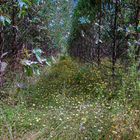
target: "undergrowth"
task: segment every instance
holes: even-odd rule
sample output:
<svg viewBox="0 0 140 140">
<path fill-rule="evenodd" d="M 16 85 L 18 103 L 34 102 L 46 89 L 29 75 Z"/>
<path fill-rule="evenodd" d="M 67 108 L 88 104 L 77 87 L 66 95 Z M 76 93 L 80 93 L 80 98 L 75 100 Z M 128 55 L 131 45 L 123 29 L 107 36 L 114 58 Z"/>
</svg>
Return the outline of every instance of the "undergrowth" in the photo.
<svg viewBox="0 0 140 140">
<path fill-rule="evenodd" d="M 25 140 L 29 139 L 34 140 L 140 140 L 140 124 L 139 117 L 140 119 L 139 104 L 139 82 L 137 79 L 137 74 L 133 71 L 129 71 L 125 72 L 119 63 L 116 67 L 116 77 L 112 79 L 110 66 L 110 62 L 108 60 L 104 60 L 103 64 L 98 68 L 93 65 L 85 64 L 80 64 L 69 58 L 66 58 L 49 68 L 47 68 L 36 83 L 32 84 L 26 89 L 19 91 L 15 89 L 13 95 L 6 100 L 7 103 L 1 100 L 0 133 L 0 139 L 5 140 L 17 140 L 15 139 Z"/>
</svg>

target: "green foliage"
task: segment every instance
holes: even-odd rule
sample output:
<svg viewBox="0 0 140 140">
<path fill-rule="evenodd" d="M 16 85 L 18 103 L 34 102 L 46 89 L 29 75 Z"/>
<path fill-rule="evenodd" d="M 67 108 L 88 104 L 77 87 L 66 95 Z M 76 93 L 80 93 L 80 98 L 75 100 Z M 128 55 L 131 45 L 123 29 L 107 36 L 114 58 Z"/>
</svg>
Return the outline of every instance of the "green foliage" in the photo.
<svg viewBox="0 0 140 140">
<path fill-rule="evenodd" d="M 0 15 L 1 35 L 0 41 L 2 42 L 2 46 L 0 52 L 2 53 L 6 52 L 8 53 L 7 57 L 11 59 L 9 60 L 16 63 L 14 64 L 22 66 L 18 63 L 22 62 L 20 61 L 29 60 L 30 62 L 35 61 L 36 58 L 42 66 L 44 64 L 50 65 L 48 61 L 45 62 L 46 57 L 48 60 L 50 56 L 56 56 L 61 51 L 66 54 L 67 40 L 69 34 L 71 18 L 69 18 L 71 13 L 72 6 L 72 2 L 64 0 L 57 1 L 47 0 L 44 1 L 40 0 L 20 0 L 14 1 L 10 0 L 8 1 L 2 1 L 2 3 L 0 9 Z M 32 69 L 31 66 L 32 65 L 25 67 L 26 71 L 28 74 L 26 75 L 32 75 L 34 72 L 34 65 Z M 40 48 L 43 52 L 43 59 L 42 57 L 39 53 L 35 52 L 35 48 Z"/>
<path fill-rule="evenodd" d="M 84 67 L 86 66 L 81 66 L 79 65 L 75 62 L 70 59 L 64 59 L 66 60 L 62 60 L 57 64 L 55 64 L 48 72 L 47 70 L 47 74 L 45 73 L 36 84 L 36 86 L 32 86 L 30 89 L 29 93 L 26 95 L 32 98 L 36 98 L 36 101 L 37 105 L 40 101 L 42 102 L 46 102 L 47 98 L 53 96 L 57 96 L 55 95 L 61 94 L 68 97 L 77 96 L 85 96 L 85 99 L 95 98 L 99 96 L 104 96 L 105 93 L 106 83 L 102 80 L 100 71 L 98 69 L 90 67 L 88 68 Z"/>
<path fill-rule="evenodd" d="M 123 103 L 115 99 L 110 102 L 106 100 L 100 100 L 92 102 L 91 101 L 87 101 L 81 96 L 74 98 L 69 98 L 63 95 L 58 95 L 60 96 L 55 96 L 53 100 L 57 100 L 55 104 L 54 103 L 47 105 L 42 102 L 40 104 L 43 108 L 38 109 L 38 104 L 33 104 L 27 107 L 25 101 L 15 107 L 9 106 L 3 104 L 1 111 L 0 124 L 1 128 L 0 131 L 1 136 L 6 137 L 6 138 L 11 135 L 13 139 L 20 138 L 34 138 L 35 140 L 40 139 L 44 139 L 59 140 L 63 139 L 72 140 L 90 139 L 94 138 L 95 140 L 102 139 L 108 140 L 108 138 L 113 139 L 118 139 L 118 136 L 120 139 L 133 140 L 139 140 L 140 136 L 139 129 L 139 110 L 132 108 L 131 104 L 127 104 L 123 105 Z M 50 99 L 48 98 L 46 101 Z M 55 105 L 57 102 L 57 106 Z"/>
<path fill-rule="evenodd" d="M 5 2 L 3 5 L 3 2 L 0 8 L 1 13 L 0 18 L 0 23 L 2 23 L 2 25 L 7 26 L 9 24 L 10 24 L 11 24 L 12 16 L 10 12 L 11 10 L 11 13 L 14 7 L 18 12 L 16 13 L 18 17 L 22 18 L 27 14 L 27 10 L 30 6 L 34 4 L 34 2 L 30 2 L 29 0 L 19 0 L 16 2 L 10 0 L 10 1 Z M 12 6 L 12 8 L 11 6 L 9 10 L 9 4 L 13 5 Z M 8 24 L 7 24 L 5 23 L 9 23 Z"/>
<path fill-rule="evenodd" d="M 2 1 L 0 9 L 0 21 L 1 29 L 0 40 L 2 40 L 2 52 L 0 61 L 1 66 L 4 62 L 7 66 L 0 74 L 5 77 L 5 69 L 10 67 L 8 60 L 3 62 L 3 58 L 13 49 L 17 49 L 15 57 L 21 57 L 16 60 L 22 64 L 21 69 L 25 70 L 26 76 L 22 74 L 22 70 L 19 70 L 19 75 L 16 71 L 8 72 L 8 84 L 3 86 L 0 92 L 0 122 L 0 139 L 17 140 L 15 139 L 54 140 L 135 140 L 140 140 L 140 99 L 139 95 L 140 91 L 140 87 L 139 74 L 137 70 L 138 65 L 136 61 L 136 57 L 135 52 L 137 49 L 138 40 L 136 40 L 139 30 L 139 23 L 135 26 L 135 19 L 132 19 L 132 24 L 130 24 L 131 20 L 130 16 L 136 11 L 138 5 L 132 4 L 127 0 L 119 2 L 118 13 L 115 15 L 113 7 L 116 5 L 116 1 L 111 2 L 108 0 L 103 1 L 94 0 L 79 0 L 78 5 L 74 11 L 72 27 L 70 24 L 71 22 L 72 6 L 72 2 L 67 0 L 20 0 L 14 1 Z M 115 70 L 112 77 L 112 63 L 110 60 L 110 52 L 106 59 L 104 56 L 99 66 L 96 65 L 96 60 L 89 63 L 84 63 L 74 60 L 67 56 L 67 42 L 68 36 L 71 42 L 77 38 L 82 40 L 76 40 L 77 46 L 80 50 L 73 53 L 79 53 L 89 51 L 88 57 L 95 51 L 88 48 L 88 44 L 82 44 L 85 50 L 81 50 L 80 43 L 89 42 L 88 36 L 91 40 L 89 46 L 94 47 L 90 44 L 94 42 L 95 47 L 100 42 L 100 47 L 108 48 L 109 44 L 113 39 L 123 50 L 128 42 L 127 58 L 129 58 L 126 63 L 117 58 L 114 67 Z M 117 16 L 118 24 L 114 30 L 109 22 L 113 24 L 114 16 Z M 52 56 L 59 52 L 60 58 L 59 62 Z M 113 6 L 110 12 L 106 6 Z M 97 31 L 97 28 L 101 28 L 102 34 Z M 131 12 L 129 6 L 135 6 Z M 116 31 L 116 37 L 110 38 Z M 50 50 L 54 47 L 57 52 Z M 0 84 L 4 80 L 0 77 Z M 99 22 L 98 17 L 103 21 Z M 14 60 L 14 67 L 17 66 Z M 16 80 L 11 80 L 10 77 L 14 78 Z M 102 16 L 100 12 L 102 8 Z M 119 47 L 115 52 L 119 51 Z M 121 58 L 126 62 L 126 59 Z M 12 72 L 15 75 L 12 77 Z M 93 39 L 94 34 L 96 37 Z M 126 53 L 123 55 L 126 57 Z"/>
<path fill-rule="evenodd" d="M 131 97 L 133 101 L 133 97 L 138 95 L 138 84 L 136 81 L 137 75 L 131 77 L 126 74 L 120 64 L 116 65 L 116 77 L 115 77 L 112 82 L 112 72 L 110 68 L 111 64 L 112 63 L 107 60 L 104 61 L 100 68 L 97 68 L 94 66 L 79 64 L 76 62 L 68 58 L 64 59 L 63 59 L 58 63 L 54 65 L 45 72 L 38 81 L 35 85 L 31 86 L 27 92 L 26 93 L 26 97 L 30 99 L 29 104 L 33 102 L 36 104 L 40 105 L 40 102 L 48 103 L 49 105 L 48 98 L 51 103 L 51 96 L 52 98 L 59 95 L 63 95 L 67 97 L 74 97 L 81 96 L 85 98 L 85 100 L 95 100 L 99 98 L 111 100 L 111 99 L 116 98 L 123 100 L 123 98 Z M 133 87 L 131 91 L 129 87 Z M 134 87 L 135 84 L 135 89 Z"/>
<path fill-rule="evenodd" d="M 139 102 L 140 104 L 139 95 L 139 82 L 137 78 L 137 74 L 134 67 L 131 68 L 124 73 L 124 71 L 119 63 L 116 66 L 117 70 L 116 77 L 111 83 L 112 77 L 110 68 L 111 62 L 107 59 L 102 62 L 101 66 L 97 68 L 88 64 L 82 64 L 66 57 L 62 57 L 59 62 L 44 70 L 44 74 L 40 76 L 39 80 L 28 88 L 22 90 L 15 94 L 14 97 L 11 96 L 7 99 L 8 105 L 3 102 L 0 102 L 1 104 L 0 131 L 1 136 L 15 139 L 22 137 L 27 138 L 34 137 L 34 139 L 44 139 L 59 140 L 63 139 L 72 140 L 90 139 L 95 138 L 95 140 L 102 139 L 106 140 L 110 139 L 139 140 L 140 136 L 139 129 Z"/>
<path fill-rule="evenodd" d="M 1 23 L 5 26 L 11 23 L 10 17 L 9 19 L 8 16 L 2 16 L 1 14 L 0 19 L 0 23 Z"/>
</svg>

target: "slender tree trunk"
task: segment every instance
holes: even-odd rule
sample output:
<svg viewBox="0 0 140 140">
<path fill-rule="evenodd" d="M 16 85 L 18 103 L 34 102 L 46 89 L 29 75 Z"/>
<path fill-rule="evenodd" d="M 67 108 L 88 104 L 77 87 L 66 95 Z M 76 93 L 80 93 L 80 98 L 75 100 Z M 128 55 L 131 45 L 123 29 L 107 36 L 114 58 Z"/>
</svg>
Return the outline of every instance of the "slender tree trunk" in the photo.
<svg viewBox="0 0 140 140">
<path fill-rule="evenodd" d="M 4 39 L 3 26 L 1 26 L 0 29 L 0 57 L 3 53 L 4 45 Z"/>
<path fill-rule="evenodd" d="M 116 33 L 117 29 L 117 23 L 118 9 L 118 3 L 116 0 L 115 6 L 115 10 L 114 21 L 113 34 L 113 38 L 114 36 L 113 40 L 112 53 L 112 74 L 113 78 L 115 75 L 115 71 L 116 57 L 116 48 L 117 50 L 116 46 L 117 47 L 116 43 L 117 35 Z"/>
<path fill-rule="evenodd" d="M 12 10 L 12 31 L 13 37 L 12 42 L 11 46 L 12 44 L 12 54 L 15 54 L 16 50 L 17 52 L 16 41 L 16 35 L 17 37 L 16 32 L 16 10 L 17 12 L 15 5 L 15 0 L 12 1 L 12 7 L 13 5 Z"/>
<path fill-rule="evenodd" d="M 100 53 L 101 41 L 100 43 L 101 37 L 101 23 L 102 9 L 102 0 L 100 0 L 100 5 L 99 9 L 100 7 L 99 20 L 99 29 L 98 33 L 99 39 L 98 37 L 99 41 L 98 39 L 98 46 L 97 55 L 98 59 L 97 57 L 98 61 L 98 66 L 99 66 L 101 62 L 100 57 Z"/>
<path fill-rule="evenodd" d="M 136 35 L 136 39 L 139 43 L 137 43 L 135 53 L 135 59 L 138 60 L 139 58 L 140 52 L 140 34 L 137 29 L 139 25 L 140 15 L 140 1 L 138 0 L 136 0 L 135 6 L 136 10 L 135 15 L 136 23 L 135 21 Z"/>
</svg>

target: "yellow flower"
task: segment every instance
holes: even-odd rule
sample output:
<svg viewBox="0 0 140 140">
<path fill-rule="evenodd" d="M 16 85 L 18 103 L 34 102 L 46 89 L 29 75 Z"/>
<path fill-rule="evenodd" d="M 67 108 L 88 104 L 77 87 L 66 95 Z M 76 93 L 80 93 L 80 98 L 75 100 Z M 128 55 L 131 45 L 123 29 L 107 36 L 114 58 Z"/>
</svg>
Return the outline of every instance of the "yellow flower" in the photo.
<svg viewBox="0 0 140 140">
<path fill-rule="evenodd" d="M 83 123 L 86 123 L 87 122 L 87 118 L 85 117 L 83 117 L 82 120 Z"/>
</svg>

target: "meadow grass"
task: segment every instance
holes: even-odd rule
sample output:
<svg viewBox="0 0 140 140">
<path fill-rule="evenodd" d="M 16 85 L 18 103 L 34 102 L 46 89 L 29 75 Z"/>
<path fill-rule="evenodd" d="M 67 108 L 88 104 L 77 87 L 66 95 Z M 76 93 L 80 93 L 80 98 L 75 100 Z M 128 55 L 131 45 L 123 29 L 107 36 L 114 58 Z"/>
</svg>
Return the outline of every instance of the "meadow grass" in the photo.
<svg viewBox="0 0 140 140">
<path fill-rule="evenodd" d="M 125 74 L 120 65 L 117 66 L 116 77 L 112 83 L 111 71 L 108 67 L 102 66 L 99 69 L 94 66 L 80 64 L 68 58 L 63 60 L 62 60 L 45 71 L 40 77 L 35 84 L 31 85 L 26 89 L 17 92 L 17 89 L 12 90 L 14 93 L 6 99 L 0 102 L 1 107 L 0 110 L 0 139 L 5 140 L 75 140 L 140 140 L 140 124 L 139 117 L 140 119 L 139 102 L 139 84 L 134 73 Z M 108 62 L 102 63 L 109 67 Z"/>
</svg>

